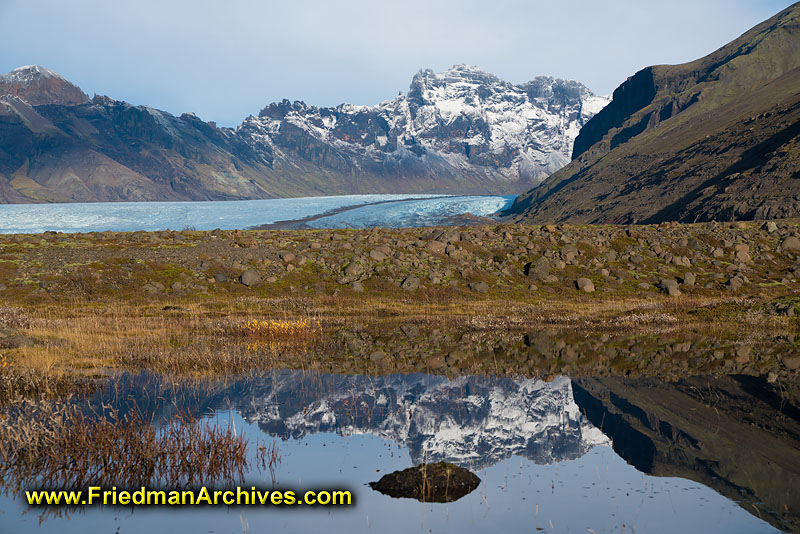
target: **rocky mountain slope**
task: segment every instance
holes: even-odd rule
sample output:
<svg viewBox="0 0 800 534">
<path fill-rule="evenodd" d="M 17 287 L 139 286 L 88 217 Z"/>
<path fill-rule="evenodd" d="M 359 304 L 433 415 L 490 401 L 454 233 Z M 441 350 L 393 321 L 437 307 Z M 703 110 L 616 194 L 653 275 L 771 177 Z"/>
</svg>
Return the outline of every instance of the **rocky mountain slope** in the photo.
<svg viewBox="0 0 800 534">
<path fill-rule="evenodd" d="M 572 163 L 551 177 L 544 186 L 521 196 L 509 213 L 519 220 L 542 222 L 567 221 L 578 223 L 737 220 L 795 217 L 800 215 L 800 19 L 800 4 L 795 4 L 707 57 L 682 65 L 649 67 L 633 75 L 614 92 L 613 101 L 583 127 L 575 143 Z"/>
<path fill-rule="evenodd" d="M 19 97 L 32 105 L 57 104 L 66 106 L 84 104 L 91 99 L 76 86 L 61 76 L 49 70 L 39 66 L 34 65 L 21 67 L 9 73 L 0 75 L 0 95 Z"/>
<path fill-rule="evenodd" d="M 413 79 L 409 92 L 375 106 L 340 105 L 334 108 L 319 108 L 285 100 L 268 106 L 235 129 L 220 128 L 189 113 L 179 117 L 145 106 L 135 106 L 98 95 L 91 99 L 76 86 L 49 70 L 36 66 L 20 68 L 0 77 L 0 202 L 36 202 L 239 199 L 330 194 L 435 192 L 446 193 L 517 193 L 528 189 L 568 162 L 574 140 L 583 124 L 609 101 L 594 95 L 579 83 L 544 77 L 516 86 L 480 70 L 461 65 L 440 73 L 421 71 Z"/>
</svg>

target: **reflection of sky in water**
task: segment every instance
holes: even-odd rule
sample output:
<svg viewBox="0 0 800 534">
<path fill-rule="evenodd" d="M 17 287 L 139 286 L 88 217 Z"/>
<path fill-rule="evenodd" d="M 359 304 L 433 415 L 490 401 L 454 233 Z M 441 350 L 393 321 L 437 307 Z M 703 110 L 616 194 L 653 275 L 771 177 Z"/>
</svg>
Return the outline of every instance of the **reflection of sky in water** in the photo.
<svg viewBox="0 0 800 534">
<path fill-rule="evenodd" d="M 384 425 L 387 418 L 369 417 L 359 423 L 329 431 L 316 431 L 314 410 L 327 404 L 335 417 L 341 417 L 334 398 L 347 386 L 352 387 L 354 403 L 369 398 L 363 383 L 374 380 L 378 389 L 392 390 L 398 399 L 411 402 L 415 411 L 442 405 L 435 421 L 423 418 L 421 424 L 438 428 L 451 426 L 460 400 L 456 392 L 468 380 L 470 385 L 461 401 L 487 407 L 485 413 L 470 420 L 490 434 L 497 433 L 491 422 L 503 417 L 519 417 L 517 406 L 504 397 L 491 400 L 491 396 L 502 390 L 510 398 L 521 391 L 542 397 L 549 396 L 566 405 L 545 403 L 528 411 L 530 420 L 520 425 L 517 434 L 544 435 L 558 443 L 560 429 L 575 430 L 575 425 L 564 424 L 564 413 L 574 413 L 572 398 L 559 396 L 571 382 L 559 379 L 549 384 L 528 380 L 499 379 L 492 386 L 487 379 L 448 379 L 418 375 L 379 378 L 315 375 L 309 380 L 297 373 L 280 372 L 263 381 L 213 390 L 211 402 L 204 391 L 196 395 L 205 410 L 230 405 L 234 411 L 217 411 L 215 416 L 224 424 L 233 419 L 238 432 L 245 432 L 253 451 L 256 441 L 273 440 L 255 422 L 265 426 L 275 409 L 286 410 L 285 416 L 304 419 L 293 426 L 306 425 L 296 438 L 277 439 L 282 460 L 276 472 L 280 488 L 297 490 L 346 488 L 354 492 L 355 505 L 346 509 L 334 507 L 295 509 L 240 507 L 160 508 L 134 509 L 93 507 L 64 519 L 47 519 L 40 530 L 70 533 L 99 532 L 146 532 L 150 533 L 201 532 L 441 532 L 535 532 L 538 526 L 545 532 L 675 532 L 734 533 L 775 532 L 771 527 L 730 500 L 697 483 L 683 479 L 654 477 L 641 473 L 621 459 L 607 444 L 596 444 L 567 459 L 539 464 L 528 458 L 496 454 L 498 461 L 475 471 L 482 480 L 480 487 L 454 504 L 424 504 L 410 499 L 392 499 L 372 490 L 365 484 L 412 464 L 409 449 L 369 425 Z M 0 497 L 0 532 L 38 532 L 38 510 L 30 509 L 23 516 L 21 503 Z M 270 485 L 270 473 L 252 472 L 242 485 Z M 151 389 L 141 396 L 162 399 L 166 408 L 172 399 Z M 148 384 L 134 381 L 127 391 L 145 390 Z M 515 436 L 505 436 L 503 444 L 515 443 Z M 120 398 L 128 397 L 124 388 Z"/>
<path fill-rule="evenodd" d="M 315 216 L 345 207 L 410 198 L 425 198 L 425 200 L 410 200 L 399 203 L 379 204 L 369 211 L 350 210 L 314 223 L 317 227 L 414 226 L 441 223 L 448 217 L 465 213 L 477 215 L 489 215 L 511 203 L 514 197 L 446 197 L 439 195 L 350 195 L 343 196 L 237 201 L 177 202 L 134 202 L 0 205 L 0 233 L 36 233 L 50 230 L 68 232 L 159 230 L 180 230 L 190 227 L 197 230 L 228 229 L 243 229 L 260 225 Z"/>
</svg>

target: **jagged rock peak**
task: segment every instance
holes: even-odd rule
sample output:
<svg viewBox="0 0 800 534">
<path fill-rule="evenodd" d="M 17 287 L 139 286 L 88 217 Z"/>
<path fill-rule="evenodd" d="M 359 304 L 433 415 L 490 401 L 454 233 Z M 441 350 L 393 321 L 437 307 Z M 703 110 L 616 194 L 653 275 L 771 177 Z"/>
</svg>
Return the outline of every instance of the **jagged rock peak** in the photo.
<svg viewBox="0 0 800 534">
<path fill-rule="evenodd" d="M 425 68 L 414 75 L 407 93 L 373 106 L 343 105 L 321 108 L 286 99 L 263 108 L 258 118 L 248 118 L 238 132 L 256 152 L 266 143 L 281 147 L 282 152 L 301 150 L 303 158 L 313 161 L 327 159 L 327 163 L 338 167 L 398 176 L 473 176 L 475 180 L 487 184 L 487 191 L 518 191 L 527 184 L 535 185 L 569 162 L 574 140 L 582 126 L 608 102 L 608 98 L 594 95 L 581 83 L 542 76 L 520 85 L 513 84 L 473 66 L 457 65 L 440 73 Z"/>
</svg>

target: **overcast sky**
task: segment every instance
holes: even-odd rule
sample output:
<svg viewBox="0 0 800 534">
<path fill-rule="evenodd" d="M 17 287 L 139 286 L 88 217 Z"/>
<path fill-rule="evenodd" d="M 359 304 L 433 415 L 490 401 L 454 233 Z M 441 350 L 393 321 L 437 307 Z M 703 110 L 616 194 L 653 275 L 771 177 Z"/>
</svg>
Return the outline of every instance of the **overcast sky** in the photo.
<svg viewBox="0 0 800 534">
<path fill-rule="evenodd" d="M 685 62 L 705 55 L 791 4 L 785 0 L 418 0 L 407 1 L 351 0 L 0 0 L 0 73 L 27 64 L 40 64 L 64 75 L 90 94 L 104 94 L 136 104 L 146 104 L 177 114 L 191 110 L 205 120 L 213 120 L 232 127 L 270 102 L 286 98 L 323 106 L 343 103 L 374 104 L 406 91 L 412 76 L 421 68 L 444 69 L 461 62 L 475 65 L 517 84 L 541 74 L 579 80 L 596 93 L 607 94 L 637 70 L 652 64 Z"/>
</svg>

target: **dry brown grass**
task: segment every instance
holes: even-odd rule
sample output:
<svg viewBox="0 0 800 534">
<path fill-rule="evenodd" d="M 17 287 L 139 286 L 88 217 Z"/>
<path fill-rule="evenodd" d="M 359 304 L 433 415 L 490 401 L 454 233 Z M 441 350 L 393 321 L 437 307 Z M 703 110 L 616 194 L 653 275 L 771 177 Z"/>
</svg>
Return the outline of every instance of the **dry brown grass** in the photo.
<svg viewBox="0 0 800 534">
<path fill-rule="evenodd" d="M 91 485 L 124 485 L 130 487 L 145 485 L 187 487 L 207 482 L 241 479 L 248 466 L 246 440 L 230 426 L 220 426 L 205 420 L 199 421 L 186 417 L 176 417 L 158 428 L 135 411 L 123 416 L 113 409 L 104 413 L 87 415 L 77 405 L 46 401 L 18 403 L 0 414 L 0 477 L 6 490 L 15 490 L 22 487 L 35 486 L 49 488 L 82 488 Z"/>
<path fill-rule="evenodd" d="M 7 351 L 8 360 L 20 368 L 30 368 L 48 375 L 70 372 L 104 374 L 108 368 L 138 369 L 185 374 L 226 374 L 296 363 L 297 356 L 324 349 L 336 331 L 368 329 L 376 333 L 409 323 L 450 329 L 497 331 L 513 329 L 562 328 L 596 330 L 641 330 L 644 334 L 680 329 L 719 334 L 795 330 L 795 319 L 762 313 L 757 298 L 690 296 L 671 298 L 660 296 L 599 299 L 581 295 L 568 298 L 537 299 L 527 302 L 492 300 L 462 300 L 450 303 L 420 302 L 405 294 L 392 297 L 382 295 L 260 298 L 252 297 L 198 301 L 176 301 L 167 306 L 115 302 L 99 304 L 85 301 L 29 308 L 21 331 L 37 341 L 31 345 Z"/>
</svg>

